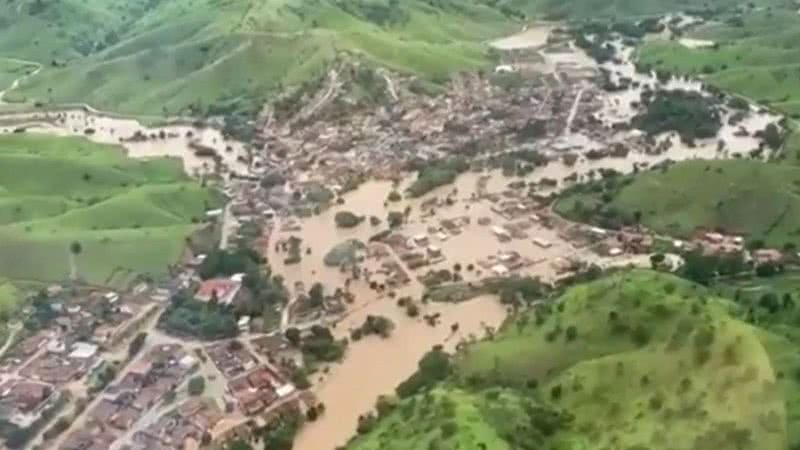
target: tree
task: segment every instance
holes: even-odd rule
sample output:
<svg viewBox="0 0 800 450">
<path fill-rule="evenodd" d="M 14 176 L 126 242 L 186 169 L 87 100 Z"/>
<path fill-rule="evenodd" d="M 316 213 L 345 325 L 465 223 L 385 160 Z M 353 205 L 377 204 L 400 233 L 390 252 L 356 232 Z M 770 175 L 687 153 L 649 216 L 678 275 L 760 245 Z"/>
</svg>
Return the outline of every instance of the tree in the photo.
<svg viewBox="0 0 800 450">
<path fill-rule="evenodd" d="M 650 256 L 651 268 L 656 269 L 661 266 L 661 265 L 665 260 L 665 255 L 662 253 L 657 253 Z"/>
<path fill-rule="evenodd" d="M 388 213 L 387 220 L 390 228 L 394 228 L 398 227 L 402 225 L 405 217 L 403 213 L 398 211 L 392 211 Z"/>
<path fill-rule="evenodd" d="M 578 333 L 577 332 L 577 328 L 573 325 L 570 326 L 566 328 L 566 340 L 569 342 L 574 341 L 577 337 Z"/>
<path fill-rule="evenodd" d="M 364 220 L 364 216 L 358 216 L 353 213 L 349 211 L 340 211 L 335 214 L 334 219 L 336 226 L 340 228 L 352 228 L 360 224 Z"/>
<path fill-rule="evenodd" d="M 776 150 L 780 148 L 783 144 L 784 137 L 783 136 L 779 129 L 774 123 L 769 123 L 765 128 L 765 129 L 757 133 L 761 136 L 764 141 L 771 149 Z"/>
<path fill-rule="evenodd" d="M 759 306 L 767 310 L 771 313 L 775 313 L 779 310 L 781 305 L 778 298 L 776 294 L 772 292 L 764 293 L 759 300 Z"/>
<path fill-rule="evenodd" d="M 322 284 L 317 282 L 312 285 L 308 294 L 310 303 L 314 308 L 323 306 L 324 294 L 324 288 Z"/>
<path fill-rule="evenodd" d="M 300 330 L 294 327 L 290 327 L 284 333 L 285 337 L 291 344 L 295 346 L 299 346 L 301 339 L 301 334 Z"/>
<path fill-rule="evenodd" d="M 390 202 L 397 202 L 402 200 L 402 197 L 400 193 L 395 190 L 394 190 L 389 193 L 387 200 Z"/>
<path fill-rule="evenodd" d="M 143 347 L 147 337 L 147 332 L 139 332 L 130 343 L 128 350 L 128 356 L 132 359 Z"/>
<path fill-rule="evenodd" d="M 193 396 L 197 396 L 202 395 L 205 389 L 205 379 L 201 376 L 198 375 L 190 379 L 188 385 L 188 393 Z"/>
<path fill-rule="evenodd" d="M 77 264 L 76 257 L 82 253 L 82 244 L 77 241 L 73 241 L 70 245 L 69 249 L 70 261 L 70 278 L 74 280 L 78 278 L 78 274 Z"/>
<path fill-rule="evenodd" d="M 226 450 L 253 450 L 252 446 L 246 441 L 241 439 L 235 439 L 226 446 Z"/>
</svg>

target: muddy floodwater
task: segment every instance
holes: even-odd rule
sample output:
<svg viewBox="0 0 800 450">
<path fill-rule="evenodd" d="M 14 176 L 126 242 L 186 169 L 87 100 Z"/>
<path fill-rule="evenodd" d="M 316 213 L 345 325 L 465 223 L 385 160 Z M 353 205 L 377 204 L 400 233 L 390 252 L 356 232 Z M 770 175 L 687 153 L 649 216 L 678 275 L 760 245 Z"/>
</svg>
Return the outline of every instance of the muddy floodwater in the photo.
<svg viewBox="0 0 800 450">
<path fill-rule="evenodd" d="M 335 325 L 334 332 L 338 337 L 349 337 L 350 330 L 361 325 L 368 315 L 380 315 L 392 320 L 395 326 L 390 338 L 367 337 L 350 344 L 343 362 L 329 365 L 327 374 L 320 372 L 313 377 L 315 395 L 326 405 L 326 414 L 317 421 L 304 426 L 295 444 L 297 450 L 330 450 L 345 443 L 354 435 L 359 416 L 372 410 L 379 395 L 393 393 L 394 388 L 414 371 L 420 358 L 437 344 L 452 352 L 458 342 L 483 337 L 487 327 L 498 328 L 507 314 L 494 296 L 485 296 L 456 304 L 420 304 L 420 317 L 410 319 L 403 308 L 397 306 L 397 297 L 408 296 L 419 302 L 424 287 L 414 279 L 408 284 L 397 289 L 395 298 L 369 289 L 368 281 L 362 280 L 350 282 L 349 289 L 355 296 L 353 304 L 349 305 L 346 317 Z M 282 223 L 271 236 L 272 243 L 293 236 L 302 237 L 303 259 L 299 264 L 286 266 L 282 263 L 284 255 L 271 246 L 271 260 L 276 271 L 284 276 L 287 287 L 301 281 L 307 290 L 312 281 L 322 282 L 328 292 L 343 285 L 350 274 L 323 264 L 324 255 L 334 244 L 353 238 L 366 242 L 371 235 L 386 227 L 372 227 L 367 220 L 353 229 L 339 229 L 333 223 L 337 211 L 347 210 L 366 217 L 375 216 L 384 221 L 388 211 L 412 207 L 408 226 L 401 229 L 404 234 L 423 225 L 423 219 L 419 215 L 419 204 L 429 198 L 451 191 L 454 186 L 444 187 L 422 198 L 391 203 L 388 208 L 383 205 L 394 186 L 389 181 L 370 181 L 345 196 L 345 203 L 295 224 Z M 475 186 L 477 174 L 469 174 L 459 178 L 457 186 Z M 440 314 L 438 326 L 431 327 L 421 317 L 429 314 Z M 489 249 L 475 244 L 472 257 L 476 258 Z M 458 324 L 458 332 L 451 333 L 452 324 Z M 305 254 L 307 247 L 312 249 L 311 255 Z M 453 213 L 461 205 L 453 205 Z M 447 214 L 451 210 L 445 209 L 441 214 Z M 401 191 L 406 183 L 396 188 Z"/>
<path fill-rule="evenodd" d="M 458 342 L 471 336 L 481 337 L 486 326 L 498 327 L 506 313 L 494 297 L 480 297 L 470 301 L 455 305 L 436 305 L 427 309 L 428 313 L 441 313 L 442 324 L 434 328 L 419 320 L 408 319 L 392 312 L 399 309 L 389 299 L 369 309 L 369 313 L 385 315 L 394 319 L 397 326 L 392 336 L 387 339 L 373 337 L 363 339 L 350 347 L 343 363 L 334 367 L 314 388 L 318 397 L 326 406 L 324 417 L 315 422 L 306 424 L 295 441 L 295 450 L 331 450 L 346 443 L 355 432 L 359 415 L 374 409 L 376 398 L 382 394 L 392 394 L 394 387 L 415 370 L 418 360 L 435 344 L 443 344 L 447 350 L 452 351 Z M 363 321 L 363 313 L 354 315 L 339 326 L 355 325 Z M 459 323 L 459 330 L 455 335 L 450 332 L 450 323 Z"/>
<path fill-rule="evenodd" d="M 65 136 L 84 136 L 92 142 L 121 145 L 131 158 L 173 157 L 181 159 L 186 172 L 193 175 L 213 172 L 215 163 L 212 158 L 198 156 L 196 149 L 200 146 L 215 150 L 226 170 L 238 173 L 247 173 L 249 169 L 246 148 L 241 142 L 225 139 L 219 130 L 209 127 L 202 128 L 189 125 L 171 125 L 160 127 L 147 127 L 135 120 L 100 115 L 82 110 L 68 110 L 64 111 L 4 114 L 0 116 L 0 133 L 11 133 L 22 128 L 28 132 Z"/>
<path fill-rule="evenodd" d="M 520 32 L 511 36 L 494 41 L 490 45 L 495 48 L 501 50 L 511 50 L 540 47 L 546 44 L 548 36 L 555 26 L 551 24 L 534 24 Z"/>
</svg>

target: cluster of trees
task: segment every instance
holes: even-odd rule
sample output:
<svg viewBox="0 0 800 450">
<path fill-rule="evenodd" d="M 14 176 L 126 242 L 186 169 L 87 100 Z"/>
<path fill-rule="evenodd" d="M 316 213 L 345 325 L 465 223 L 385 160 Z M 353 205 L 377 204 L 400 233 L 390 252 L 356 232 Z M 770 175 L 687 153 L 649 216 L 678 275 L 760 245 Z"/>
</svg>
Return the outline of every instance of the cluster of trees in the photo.
<svg viewBox="0 0 800 450">
<path fill-rule="evenodd" d="M 189 395 L 194 396 L 198 396 L 202 395 L 205 390 L 205 380 L 202 376 L 198 375 L 191 378 L 188 383 L 188 387 L 187 387 Z"/>
<path fill-rule="evenodd" d="M 704 96 L 697 92 L 677 90 L 659 91 L 647 102 L 645 112 L 638 115 L 632 121 L 635 127 L 643 130 L 650 135 L 654 135 L 669 131 L 676 131 L 684 142 L 691 144 L 696 139 L 702 139 L 715 137 L 722 125 L 719 111 L 715 99 Z"/>
<path fill-rule="evenodd" d="M 243 294 L 240 301 L 233 305 L 233 313 L 237 316 L 247 315 L 253 317 L 264 317 L 270 315 L 281 305 L 285 304 L 288 298 L 282 279 L 279 275 L 273 276 L 270 267 L 262 257 L 254 250 L 241 243 L 234 248 L 225 250 L 215 249 L 208 253 L 206 258 L 198 269 L 198 274 L 204 279 L 241 274 L 245 274 L 242 280 Z"/>
<path fill-rule="evenodd" d="M 291 450 L 293 447 L 293 443 L 296 435 L 303 423 L 303 417 L 299 412 L 294 411 L 282 414 L 278 417 L 270 421 L 267 425 L 256 432 L 256 436 L 262 441 L 264 450 Z"/>
<path fill-rule="evenodd" d="M 504 278 L 487 279 L 485 283 L 486 288 L 491 292 L 499 295 L 502 303 L 512 305 L 520 302 L 529 303 L 535 300 L 540 299 L 548 292 L 548 286 L 544 284 L 538 279 L 530 277 L 508 277 Z"/>
<path fill-rule="evenodd" d="M 453 183 L 458 175 L 469 169 L 469 163 L 465 158 L 457 157 L 452 157 L 433 161 L 418 161 L 410 163 L 410 169 L 418 171 L 417 178 L 408 189 L 409 195 L 414 198 L 419 197 L 441 186 Z"/>
<path fill-rule="evenodd" d="M 33 296 L 31 300 L 32 313 L 25 320 L 24 324 L 27 329 L 32 330 L 38 330 L 45 327 L 59 315 L 52 307 L 46 292 L 43 290 Z"/>
<path fill-rule="evenodd" d="M 387 1 L 357 1 L 339 2 L 338 4 L 342 9 L 351 14 L 362 18 L 379 26 L 394 26 L 402 24 L 408 21 L 410 17 L 409 12 L 403 8 L 399 0 L 389 0 Z"/>
<path fill-rule="evenodd" d="M 170 304 L 159 319 L 159 326 L 169 332 L 181 335 L 192 336 L 208 340 L 228 338 L 236 336 L 238 332 L 237 319 L 231 306 L 221 305 L 212 301 L 208 302 L 202 302 L 195 300 L 189 292 L 181 291 L 172 297 Z"/>
<path fill-rule="evenodd" d="M 401 398 L 406 398 L 431 387 L 449 376 L 452 370 L 452 365 L 449 357 L 443 350 L 441 346 L 436 346 L 422 357 L 418 364 L 417 371 L 396 387 L 396 394 Z"/>
<path fill-rule="evenodd" d="M 711 254 L 707 255 L 698 250 L 683 254 L 684 263 L 679 272 L 681 276 L 694 282 L 708 286 L 716 277 L 721 276 L 737 275 L 751 270 L 751 268 L 744 260 L 741 254 L 736 253 L 715 255 Z"/>
<path fill-rule="evenodd" d="M 307 365 L 312 366 L 318 362 L 335 362 L 340 360 L 344 354 L 346 347 L 346 341 L 336 340 L 329 328 L 318 325 L 311 326 L 310 333 L 303 334 L 298 328 L 290 328 L 286 330 L 285 335 L 286 339 L 294 346 L 300 349 Z"/>
<path fill-rule="evenodd" d="M 340 228 L 352 228 L 360 224 L 365 218 L 364 216 L 359 216 L 349 211 L 340 211 L 335 214 L 334 219 L 336 226 Z"/>
<path fill-rule="evenodd" d="M 140 332 L 130 341 L 128 349 L 128 355 L 129 359 L 133 359 L 142 349 L 146 341 L 148 335 L 147 332 Z"/>
<path fill-rule="evenodd" d="M 362 337 L 372 335 L 378 335 L 384 338 L 388 338 L 391 334 L 394 324 L 391 320 L 383 316 L 376 316 L 368 315 L 362 325 L 351 331 L 351 338 L 354 340 L 360 340 Z"/>
</svg>

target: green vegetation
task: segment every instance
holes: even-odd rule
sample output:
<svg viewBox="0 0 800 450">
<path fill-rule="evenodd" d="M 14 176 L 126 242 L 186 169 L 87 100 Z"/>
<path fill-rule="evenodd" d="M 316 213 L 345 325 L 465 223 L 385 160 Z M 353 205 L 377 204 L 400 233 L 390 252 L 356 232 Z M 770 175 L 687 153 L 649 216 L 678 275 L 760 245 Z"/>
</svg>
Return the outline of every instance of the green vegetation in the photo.
<svg viewBox="0 0 800 450">
<path fill-rule="evenodd" d="M 358 253 L 366 248 L 364 243 L 356 239 L 349 239 L 336 245 L 326 253 L 323 260 L 326 266 L 333 267 L 339 267 L 343 264 L 352 264 L 356 262 L 358 257 Z"/>
<path fill-rule="evenodd" d="M 248 316 L 252 318 L 261 318 L 262 328 L 266 331 L 272 331 L 271 326 L 275 325 L 279 319 L 279 308 L 287 302 L 287 294 L 281 279 L 272 275 L 271 269 L 257 251 L 241 242 L 234 247 L 226 250 L 215 249 L 208 253 L 205 259 L 198 269 L 198 275 L 205 280 L 218 277 L 227 277 L 237 274 L 244 274 L 242 281 L 242 288 L 233 307 L 233 312 L 238 316 Z"/>
<path fill-rule="evenodd" d="M 147 0 L 108 0 L 86 4 L 77 0 L 57 2 L 35 0 L 30 2 L 0 5 L 0 55 L 38 61 L 44 65 L 44 69 L 13 92 L 14 100 L 61 103 L 86 102 L 101 109 L 138 115 L 171 115 L 182 114 L 242 116 L 255 115 L 267 98 L 287 88 L 309 89 L 318 84 L 330 67 L 345 54 L 432 81 L 443 81 L 451 72 L 486 66 L 491 60 L 484 41 L 503 35 L 518 27 L 506 13 L 485 3 L 460 0 L 444 3 L 429 3 L 418 0 L 403 2 L 389 0 L 336 2 L 303 0 L 291 3 L 272 1 L 259 3 L 180 0 L 176 2 L 154 2 Z M 30 30 L 37 30 L 36 38 L 31 37 Z"/>
<path fill-rule="evenodd" d="M 35 71 L 37 66 L 19 61 L 0 58 L 0 91 L 10 88 L 15 80 L 16 80 Z"/>
<path fill-rule="evenodd" d="M 21 294 L 17 288 L 11 283 L 0 279 L 0 322 L 5 322 L 11 318 L 19 309 L 21 301 Z"/>
<path fill-rule="evenodd" d="M 187 387 L 189 395 L 198 396 L 202 395 L 205 390 L 205 380 L 203 376 L 198 375 L 193 377 L 189 381 Z"/>
<path fill-rule="evenodd" d="M 212 340 L 235 337 L 238 332 L 237 320 L 230 306 L 222 305 L 212 301 L 204 302 L 196 300 L 187 292 L 181 292 L 172 297 L 170 304 L 159 319 L 159 326 L 170 333 L 195 337 L 208 340 Z"/>
<path fill-rule="evenodd" d="M 206 210 L 217 206 L 222 199 L 213 191 L 187 179 L 178 161 L 166 159 L 134 160 L 125 157 L 121 147 L 95 144 L 81 138 L 62 138 L 14 134 L 0 137 L 0 255 L 0 277 L 17 280 L 61 281 L 73 275 L 94 284 L 121 286 L 139 273 L 158 277 L 167 273 L 168 266 L 178 260 L 186 244 L 186 240 L 198 227 Z M 74 243 L 79 243 L 80 252 L 71 252 Z"/>
<path fill-rule="evenodd" d="M 566 289 L 553 303 L 542 305 L 513 317 L 490 339 L 467 347 L 452 360 L 437 347 L 423 358 L 416 373 L 397 388 L 398 401 L 379 400 L 376 414 L 363 415 L 358 428 L 364 434 L 350 443 L 349 450 L 417 448 L 459 449 L 551 449 L 576 450 L 591 448 L 649 449 L 670 448 L 701 450 L 712 448 L 782 450 L 800 444 L 797 419 L 800 358 L 793 353 L 794 339 L 776 327 L 755 327 L 742 303 L 714 296 L 714 290 L 660 272 L 630 271 L 610 275 Z"/>
<path fill-rule="evenodd" d="M 800 117 L 800 79 L 795 75 L 800 64 L 800 54 L 795 44 L 800 30 L 800 18 L 793 7 L 787 6 L 733 16 L 699 28 L 691 33 L 689 37 L 713 41 L 715 46 L 691 49 L 675 41 L 654 41 L 646 43 L 639 51 L 639 63 L 658 69 L 701 77 L 706 81 L 722 89 L 740 94 L 794 117 Z"/>
<path fill-rule="evenodd" d="M 627 18 L 638 19 L 644 16 L 662 15 L 669 12 L 684 11 L 707 16 L 723 11 L 739 7 L 744 4 L 736 0 L 640 0 L 636 1 L 626 0 L 614 0 L 599 2 L 592 0 L 538 0 L 531 2 L 523 2 L 516 0 L 509 3 L 513 5 L 525 5 L 524 11 L 537 11 L 552 19 L 594 19 L 603 18 L 612 19 Z M 748 3 L 755 6 L 781 4 L 780 0 L 758 0 Z"/>
<path fill-rule="evenodd" d="M 376 335 L 385 338 L 389 337 L 394 327 L 394 323 L 389 319 L 383 316 L 376 316 L 368 315 L 362 325 L 352 330 L 351 335 L 351 339 L 355 341 L 359 340 L 363 337 L 371 335 Z"/>
<path fill-rule="evenodd" d="M 143 347 L 146 341 L 148 334 L 147 332 L 140 332 L 130 341 L 128 351 L 128 357 L 131 361 L 139 352 Z"/>
<path fill-rule="evenodd" d="M 311 327 L 310 332 L 303 334 L 296 328 L 290 328 L 286 330 L 285 335 L 286 339 L 293 345 L 300 348 L 303 354 L 305 366 L 314 368 L 316 364 L 322 362 L 335 362 L 341 359 L 346 349 L 346 340 L 336 340 L 331 332 L 328 328 L 317 325 Z"/>
<path fill-rule="evenodd" d="M 351 228 L 355 227 L 361 223 L 365 218 L 364 216 L 359 216 L 349 211 L 340 211 L 335 214 L 334 219 L 336 226 L 340 228 Z"/>
<path fill-rule="evenodd" d="M 458 175 L 466 171 L 469 167 L 469 162 L 464 158 L 456 157 L 435 161 L 421 161 L 417 164 L 413 164 L 412 170 L 417 170 L 418 174 L 417 179 L 411 184 L 407 190 L 411 197 L 419 197 L 439 187 L 453 183 Z"/>
<path fill-rule="evenodd" d="M 614 177 L 576 187 L 565 193 L 555 206 L 558 213 L 575 220 L 589 222 L 612 228 L 638 222 L 658 232 L 687 239 L 699 228 L 723 230 L 728 233 L 744 235 L 749 241 L 761 240 L 770 246 L 781 247 L 798 241 L 800 217 L 800 170 L 795 166 L 744 160 L 721 161 L 684 161 L 666 168 L 648 171 L 629 177 Z"/>
<path fill-rule="evenodd" d="M 716 101 L 697 92 L 676 90 L 672 91 L 660 91 L 647 103 L 645 112 L 633 118 L 633 125 L 651 135 L 654 135 L 669 131 L 676 131 L 683 141 L 690 143 L 697 139 L 702 139 L 715 137 L 721 127 L 720 114 L 716 107 Z"/>
</svg>

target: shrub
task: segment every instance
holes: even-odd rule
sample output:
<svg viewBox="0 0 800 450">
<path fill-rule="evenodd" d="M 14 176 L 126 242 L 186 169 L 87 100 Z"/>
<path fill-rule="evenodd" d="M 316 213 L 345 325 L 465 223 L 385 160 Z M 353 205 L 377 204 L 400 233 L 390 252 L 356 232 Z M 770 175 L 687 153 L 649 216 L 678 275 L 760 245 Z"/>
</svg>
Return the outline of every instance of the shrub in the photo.
<svg viewBox="0 0 800 450">
<path fill-rule="evenodd" d="M 188 387 L 188 393 L 193 396 L 197 396 L 202 395 L 205 389 L 205 379 L 201 376 L 195 376 L 189 380 Z"/>
</svg>

